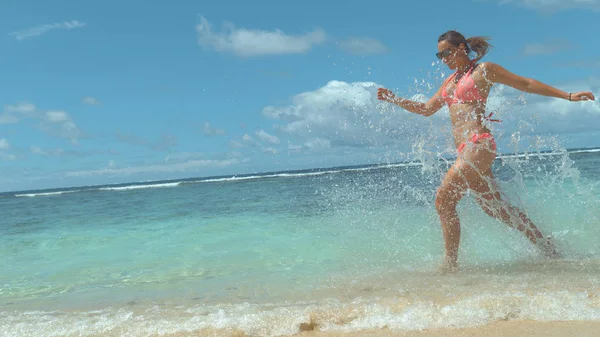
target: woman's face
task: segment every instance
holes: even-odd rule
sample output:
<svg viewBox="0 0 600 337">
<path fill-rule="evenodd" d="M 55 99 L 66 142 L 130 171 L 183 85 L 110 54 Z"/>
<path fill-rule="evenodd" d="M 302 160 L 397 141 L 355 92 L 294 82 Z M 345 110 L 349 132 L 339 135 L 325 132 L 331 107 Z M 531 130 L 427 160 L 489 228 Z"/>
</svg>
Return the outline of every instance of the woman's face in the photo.
<svg viewBox="0 0 600 337">
<path fill-rule="evenodd" d="M 452 44 L 445 40 L 438 42 L 438 53 L 435 55 L 441 60 L 451 69 L 456 69 L 456 61 L 455 63 L 457 52 L 460 52 L 460 48 L 452 45 Z"/>
</svg>

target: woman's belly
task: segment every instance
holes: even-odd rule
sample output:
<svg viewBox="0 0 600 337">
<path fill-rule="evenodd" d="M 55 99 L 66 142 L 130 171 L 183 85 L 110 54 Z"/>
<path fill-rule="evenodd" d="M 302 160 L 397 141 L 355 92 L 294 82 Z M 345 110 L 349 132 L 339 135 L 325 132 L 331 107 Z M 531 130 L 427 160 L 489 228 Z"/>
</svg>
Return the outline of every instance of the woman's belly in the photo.
<svg viewBox="0 0 600 337">
<path fill-rule="evenodd" d="M 456 147 L 459 147 L 461 143 L 468 141 L 474 134 L 490 133 L 491 131 L 483 125 L 484 110 L 483 108 L 479 109 L 469 104 L 454 104 L 450 110 L 450 117 L 452 125 L 452 130 Z"/>
</svg>

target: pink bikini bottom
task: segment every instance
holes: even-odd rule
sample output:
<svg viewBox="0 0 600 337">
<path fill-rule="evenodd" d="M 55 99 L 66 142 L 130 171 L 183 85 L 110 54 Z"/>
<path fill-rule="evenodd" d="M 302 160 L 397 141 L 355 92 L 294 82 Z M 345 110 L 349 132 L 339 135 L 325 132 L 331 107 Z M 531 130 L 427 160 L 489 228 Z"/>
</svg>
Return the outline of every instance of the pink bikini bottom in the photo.
<svg viewBox="0 0 600 337">
<path fill-rule="evenodd" d="M 491 146 L 494 151 L 496 150 L 496 143 L 494 137 L 489 133 L 483 133 L 481 134 L 475 134 L 467 141 L 475 144 L 478 140 L 483 139 L 490 139 Z M 466 143 L 464 142 L 460 144 L 460 145 L 457 149 L 460 154 L 466 145 Z"/>
</svg>

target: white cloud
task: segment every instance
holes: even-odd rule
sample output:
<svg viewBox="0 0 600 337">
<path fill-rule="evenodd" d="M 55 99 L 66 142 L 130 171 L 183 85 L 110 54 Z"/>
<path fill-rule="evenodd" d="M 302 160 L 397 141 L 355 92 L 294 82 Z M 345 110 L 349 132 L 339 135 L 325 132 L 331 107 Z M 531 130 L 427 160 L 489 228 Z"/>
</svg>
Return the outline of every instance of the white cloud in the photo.
<svg viewBox="0 0 600 337">
<path fill-rule="evenodd" d="M 9 113 L 18 113 L 23 114 L 27 116 L 31 116 L 31 114 L 35 112 L 36 108 L 37 107 L 33 104 L 28 102 L 21 102 L 19 103 L 5 106 L 5 111 Z"/>
<path fill-rule="evenodd" d="M 67 156 L 74 157 L 85 157 L 99 155 L 114 154 L 118 154 L 118 152 L 112 149 L 104 150 L 89 149 L 87 150 L 66 150 L 62 148 L 58 148 L 45 150 L 38 146 L 30 146 L 30 153 L 36 155 L 55 157 L 63 157 Z"/>
<path fill-rule="evenodd" d="M 44 116 L 42 122 L 41 126 L 47 133 L 52 134 L 59 137 L 64 138 L 70 139 L 72 143 L 77 144 L 78 140 L 83 137 L 83 134 L 72 119 L 70 115 L 64 111 L 47 111 Z"/>
<path fill-rule="evenodd" d="M 124 167 L 120 168 L 110 167 L 110 162 L 108 167 L 99 169 L 75 171 L 64 173 L 68 177 L 85 177 L 109 175 L 128 175 L 146 173 L 162 173 L 185 172 L 196 171 L 200 169 L 219 168 L 227 167 L 240 163 L 240 160 L 233 158 L 229 159 L 219 160 L 191 160 L 170 164 L 169 163 L 137 166 Z"/>
<path fill-rule="evenodd" d="M 5 106 L 5 112 L 10 113 L 18 113 L 24 115 L 28 117 L 32 117 L 36 110 L 36 106 L 34 104 L 27 102 L 21 102 L 19 103 Z"/>
<path fill-rule="evenodd" d="M 592 69 L 600 68 L 600 59 L 596 58 L 590 58 L 592 59 L 587 59 L 571 61 L 567 62 L 560 62 L 555 64 L 556 66 L 567 67 L 576 67 Z"/>
<path fill-rule="evenodd" d="M 257 147 L 261 146 L 260 142 L 256 140 L 251 136 L 247 134 L 244 134 L 242 137 L 242 142 L 233 142 L 243 145 L 241 146 L 246 146 Z"/>
<path fill-rule="evenodd" d="M 572 9 L 585 9 L 600 10 L 600 1 L 596 0 L 499 0 L 499 4 L 503 5 L 506 4 L 515 4 L 524 7 L 542 11 L 547 12 L 552 12 L 561 10 Z"/>
<path fill-rule="evenodd" d="M 153 141 L 140 137 L 131 133 L 123 133 L 120 131 L 116 131 L 115 137 L 117 141 L 136 146 L 146 147 L 152 150 L 157 151 L 163 151 L 170 150 L 178 146 L 178 139 L 175 135 L 167 133 L 161 135 L 159 140 Z"/>
<path fill-rule="evenodd" d="M 264 116 L 278 121 L 277 130 L 293 137 L 302 144 L 302 150 L 321 151 L 334 150 L 341 147 L 368 148 L 377 147 L 403 151 L 422 144 L 430 148 L 441 146 L 440 151 L 454 153 L 454 146 L 450 131 L 451 125 L 448 116 L 448 109 L 444 107 L 431 117 L 418 116 L 390 104 L 380 102 L 376 98 L 377 83 L 369 82 L 353 82 L 331 81 L 323 87 L 294 96 L 290 105 L 278 107 L 270 106 L 263 109 Z M 553 98 L 530 95 L 525 96 L 529 102 L 525 105 L 519 102 L 522 93 L 499 84 L 490 96 L 488 105 L 489 111 L 495 111 L 494 118 L 500 117 L 505 122 L 490 124 L 507 140 L 514 131 L 526 134 L 562 133 L 594 131 L 600 130 L 600 124 L 596 123 L 600 115 L 600 105 L 598 101 L 577 103 Z M 556 86 L 566 91 L 580 91 L 589 90 L 600 93 L 600 79 L 590 80 Z M 412 96 L 413 100 L 423 101 L 427 99 L 426 95 L 420 94 Z M 288 152 L 298 152 L 298 145 L 288 145 Z"/>
<path fill-rule="evenodd" d="M 225 131 L 223 129 L 215 128 L 212 127 L 209 122 L 205 122 L 204 124 L 203 131 L 204 135 L 208 136 L 212 136 L 221 135 L 225 134 Z"/>
<path fill-rule="evenodd" d="M 34 104 L 27 102 L 22 102 L 11 105 L 5 105 L 4 112 L 0 117 L 0 124 L 13 123 L 18 123 L 21 119 L 18 117 L 27 118 L 39 122 L 38 126 L 47 133 L 54 136 L 70 139 L 72 143 L 77 143 L 79 139 L 83 137 L 83 134 L 71 117 L 66 111 L 54 110 L 44 111 L 37 108 Z"/>
<path fill-rule="evenodd" d="M 201 159 L 205 157 L 205 154 L 202 152 L 175 152 L 177 153 L 172 153 L 166 156 L 164 160 L 165 164 L 170 163 L 174 163 L 192 160 L 196 160 Z"/>
<path fill-rule="evenodd" d="M 68 120 L 69 120 L 68 114 L 66 112 L 62 111 L 47 111 L 46 114 L 46 119 L 51 122 L 57 123 L 58 122 L 64 122 Z"/>
<path fill-rule="evenodd" d="M 87 96 L 82 99 L 82 103 L 89 105 L 98 105 L 102 103 L 97 99 L 96 98 L 89 96 Z"/>
<path fill-rule="evenodd" d="M 0 139 L 0 150 L 6 150 L 10 148 L 10 144 L 5 138 L 1 138 L 3 139 Z"/>
<path fill-rule="evenodd" d="M 27 102 L 16 103 L 18 104 L 6 105 L 4 106 L 4 110 L 2 114 L 0 114 L 0 124 L 12 124 L 17 123 L 21 120 L 16 116 L 19 115 L 32 118 L 33 117 L 36 109 L 35 105 Z"/>
<path fill-rule="evenodd" d="M 4 154 L 0 153 L 0 157 L 1 156 L 3 160 L 9 161 L 13 161 L 17 159 L 17 156 L 14 154 Z"/>
<path fill-rule="evenodd" d="M 400 142 L 408 142 L 418 136 L 426 126 L 432 123 L 441 126 L 443 118 L 447 118 L 447 114 L 444 110 L 429 118 L 415 115 L 402 110 L 394 109 L 392 105 L 382 103 L 376 99 L 376 92 L 379 84 L 371 82 L 357 82 L 349 83 L 341 81 L 330 81 L 324 86 L 316 90 L 302 93 L 293 97 L 291 105 L 280 107 L 269 106 L 263 109 L 263 114 L 268 118 L 277 120 L 282 123 L 274 126 L 281 132 L 292 135 L 302 142 L 306 148 L 314 150 L 340 146 L 351 147 L 385 146 Z M 422 99 L 422 96 L 414 96 L 413 99 Z"/>
<path fill-rule="evenodd" d="M 561 51 L 568 50 L 571 46 L 569 42 L 563 41 L 552 41 L 554 42 L 537 43 L 533 43 L 525 45 L 523 49 L 523 54 L 531 56 L 536 55 L 543 55 L 554 54 Z"/>
<path fill-rule="evenodd" d="M 389 50 L 383 43 L 375 39 L 366 37 L 349 37 L 339 43 L 339 47 L 345 51 L 357 55 L 361 55 L 376 54 L 385 53 Z"/>
<path fill-rule="evenodd" d="M 75 20 L 71 20 L 73 21 L 58 22 L 50 24 L 46 24 L 37 26 L 22 30 L 16 31 L 9 34 L 13 36 L 18 40 L 22 40 L 39 36 L 48 32 L 52 30 L 61 29 L 67 29 L 67 30 L 84 27 L 85 23 Z"/>
<path fill-rule="evenodd" d="M 259 130 L 255 133 L 258 138 L 263 142 L 269 143 L 272 144 L 279 144 L 280 142 L 279 138 L 275 136 L 269 134 L 263 130 L 261 130 L 263 129 Z"/>
<path fill-rule="evenodd" d="M 5 138 L 1 138 L 0 141 L 0 158 L 7 161 L 11 161 L 16 160 L 17 156 L 13 154 L 8 154 L 4 153 L 5 150 L 9 150 L 11 147 L 9 142 Z"/>
<path fill-rule="evenodd" d="M 230 140 L 229 142 L 229 146 L 233 148 L 242 148 L 244 146 L 241 142 L 233 140 Z"/>
<path fill-rule="evenodd" d="M 7 112 L 0 114 L 0 124 L 12 124 L 17 123 L 19 122 L 19 118 L 18 118 L 12 114 L 6 113 Z"/>
<path fill-rule="evenodd" d="M 301 153 L 303 148 L 303 146 L 296 145 L 292 144 L 288 144 L 288 149 L 287 153 L 290 154 Z"/>
<path fill-rule="evenodd" d="M 212 26 L 204 17 L 200 17 L 200 22 L 196 27 L 199 45 L 207 48 L 211 48 L 219 52 L 223 52 L 232 53 L 238 56 L 245 57 L 251 57 L 269 55 L 298 54 L 306 53 L 316 45 L 323 43 L 326 39 L 326 35 L 324 31 L 317 29 L 302 35 L 289 35 L 278 29 L 270 30 L 265 30 L 241 28 L 236 28 L 232 23 L 225 23 L 225 28 L 223 32 L 217 32 L 213 31 Z"/>
<path fill-rule="evenodd" d="M 532 134 L 565 134 L 596 131 L 600 131 L 600 125 L 596 122 L 600 117 L 600 100 L 593 101 L 571 102 L 567 100 L 533 95 L 528 95 L 526 104 L 511 111 L 505 108 L 501 110 L 501 117 L 507 121 L 503 127 L 511 132 L 522 131 Z M 600 93 L 600 78 L 591 78 L 569 83 L 557 84 L 547 83 L 566 92 L 591 91 L 595 94 Z M 508 96 L 517 91 L 508 87 L 506 95 Z M 516 128 L 517 123 L 521 125 L 520 129 Z"/>
<path fill-rule="evenodd" d="M 315 138 L 305 142 L 304 146 L 309 149 L 318 151 L 323 149 L 327 149 L 331 147 L 331 141 L 327 139 L 319 138 Z"/>
<path fill-rule="evenodd" d="M 36 146 L 32 146 L 30 147 L 30 151 L 32 154 L 41 155 L 48 155 L 48 153 L 42 150 L 40 147 Z"/>
<path fill-rule="evenodd" d="M 277 136 L 267 133 L 265 130 L 261 129 L 254 133 L 255 137 L 253 137 L 248 134 L 244 134 L 239 141 L 237 140 L 229 140 L 229 146 L 234 149 L 245 148 L 249 149 L 251 151 L 260 151 L 264 153 L 273 154 L 279 153 L 278 149 L 273 146 L 278 145 L 282 142 L 280 140 Z"/>
<path fill-rule="evenodd" d="M 265 153 L 272 154 L 277 154 L 278 152 L 278 150 L 272 147 L 265 147 L 261 150 Z"/>
</svg>

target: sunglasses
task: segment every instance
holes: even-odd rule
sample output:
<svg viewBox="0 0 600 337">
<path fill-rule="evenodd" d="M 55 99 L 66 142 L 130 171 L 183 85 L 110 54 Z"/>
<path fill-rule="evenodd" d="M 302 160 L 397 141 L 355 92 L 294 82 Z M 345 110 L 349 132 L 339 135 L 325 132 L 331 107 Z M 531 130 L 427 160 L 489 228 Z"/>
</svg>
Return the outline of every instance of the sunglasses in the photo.
<svg viewBox="0 0 600 337">
<path fill-rule="evenodd" d="M 444 58 L 448 57 L 451 53 L 450 47 L 440 52 L 436 53 L 436 57 L 441 60 L 443 58 Z"/>
</svg>

